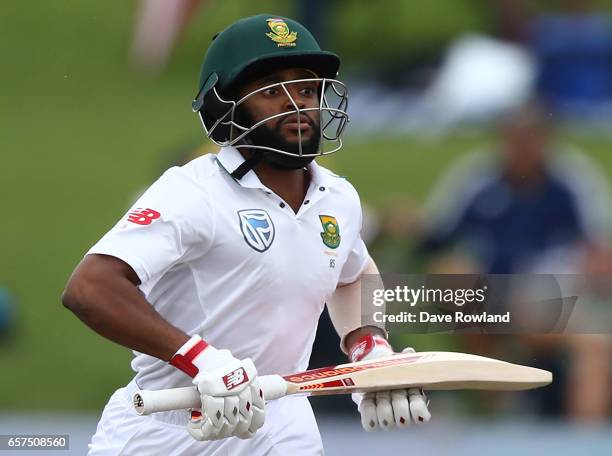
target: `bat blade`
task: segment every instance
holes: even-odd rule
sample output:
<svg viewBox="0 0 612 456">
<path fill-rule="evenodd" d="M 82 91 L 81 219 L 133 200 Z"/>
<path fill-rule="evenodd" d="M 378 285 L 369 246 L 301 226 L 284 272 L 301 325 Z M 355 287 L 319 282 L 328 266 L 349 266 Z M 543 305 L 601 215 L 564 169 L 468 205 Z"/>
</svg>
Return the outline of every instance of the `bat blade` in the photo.
<svg viewBox="0 0 612 456">
<path fill-rule="evenodd" d="M 513 391 L 537 388 L 552 383 L 552 374 L 548 371 L 475 355 L 451 352 L 419 352 L 408 354 L 400 354 L 371 361 L 365 361 L 321 368 L 283 376 L 275 375 L 266 375 L 258 377 L 266 400 L 274 400 L 290 394 L 322 395 L 391 390 L 415 387 L 421 387 L 427 390 L 448 390 L 469 389 L 503 391 Z M 200 395 L 194 386 L 156 391 L 138 390 L 133 396 L 135 410 L 141 415 L 177 409 L 201 407 Z"/>
<path fill-rule="evenodd" d="M 288 382 L 287 394 L 305 393 L 314 395 L 335 394 L 388 390 L 415 387 L 421 387 L 431 390 L 446 390 L 469 389 L 514 391 L 535 388 L 549 384 L 552 380 L 552 374 L 547 371 L 475 355 L 450 352 L 420 352 L 420 353 L 396 355 L 373 361 L 363 361 L 307 371 L 282 377 Z"/>
</svg>

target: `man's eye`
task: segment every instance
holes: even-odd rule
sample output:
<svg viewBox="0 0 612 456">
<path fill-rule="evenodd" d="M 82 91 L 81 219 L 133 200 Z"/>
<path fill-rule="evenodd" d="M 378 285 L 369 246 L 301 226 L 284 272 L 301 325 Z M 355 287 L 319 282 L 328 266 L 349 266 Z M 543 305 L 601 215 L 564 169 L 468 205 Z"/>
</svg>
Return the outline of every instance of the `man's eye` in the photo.
<svg viewBox="0 0 612 456">
<path fill-rule="evenodd" d="M 315 89 L 311 87 L 307 87 L 305 88 L 304 88 L 300 91 L 302 95 L 307 96 L 311 96 L 315 94 Z"/>
<path fill-rule="evenodd" d="M 278 89 L 276 88 L 269 88 L 263 91 L 263 93 L 264 95 L 269 96 L 274 96 L 278 94 Z"/>
</svg>

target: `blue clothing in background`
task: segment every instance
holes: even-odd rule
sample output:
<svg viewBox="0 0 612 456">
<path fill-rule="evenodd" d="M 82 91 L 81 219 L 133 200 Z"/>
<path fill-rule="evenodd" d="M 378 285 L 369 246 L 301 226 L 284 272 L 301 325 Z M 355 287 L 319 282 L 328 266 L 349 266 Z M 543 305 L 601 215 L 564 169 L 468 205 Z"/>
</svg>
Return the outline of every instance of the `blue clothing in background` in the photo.
<svg viewBox="0 0 612 456">
<path fill-rule="evenodd" d="M 563 108 L 567 104 L 595 104 L 612 100 L 612 22 L 609 16 L 598 14 L 560 14 L 543 16 L 531 23 L 529 43 L 539 63 L 538 93 L 548 102 L 557 107 Z"/>
<path fill-rule="evenodd" d="M 500 274 L 525 272 L 523 267 L 551 249 L 568 246 L 585 237 L 577 207 L 575 197 L 563 183 L 549 174 L 536 187 L 529 189 L 513 189 L 502 176 L 497 176 L 487 181 L 468 200 L 452 222 L 445 226 L 440 226 L 424 240 L 419 249 L 423 253 L 434 251 L 452 244 L 460 244 L 472 256 L 479 261 L 487 273 Z"/>
</svg>

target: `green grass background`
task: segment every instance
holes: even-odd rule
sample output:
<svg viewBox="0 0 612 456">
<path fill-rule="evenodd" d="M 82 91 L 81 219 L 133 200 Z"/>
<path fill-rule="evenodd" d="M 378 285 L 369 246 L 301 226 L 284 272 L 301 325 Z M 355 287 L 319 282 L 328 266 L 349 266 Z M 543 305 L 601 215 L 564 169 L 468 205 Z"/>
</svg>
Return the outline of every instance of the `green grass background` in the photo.
<svg viewBox="0 0 612 456">
<path fill-rule="evenodd" d="M 98 337 L 61 306 L 60 295 L 70 273 L 87 249 L 122 215 L 134 193 L 155 179 L 175 148 L 204 141 L 198 123 L 190 108 L 202 54 L 212 33 L 238 17 L 267 10 L 291 15 L 292 4 L 284 2 L 213 1 L 207 10 L 202 11 L 181 42 L 166 73 L 155 79 L 131 70 L 126 62 L 134 7 L 132 2 L 85 2 L 73 0 L 37 1 L 4 2 L 0 14 L 2 70 L 0 74 L 0 197 L 2 212 L 0 227 L 0 282 L 16 296 L 20 308 L 16 337 L 0 343 L 0 410 L 49 409 L 99 409 L 114 389 L 130 380 L 129 351 Z M 365 201 L 378 204 L 390 195 L 407 194 L 420 202 L 447 164 L 462 153 L 491 138 L 486 134 L 457 134 L 440 141 L 423 141 L 413 138 L 369 138 L 367 142 L 349 141 L 344 151 L 325 162 L 355 183 Z M 418 26 L 400 40 L 439 46 L 455 33 L 483 23 L 483 14 L 464 1 L 438 3 L 454 20 L 434 24 L 435 2 L 415 1 L 412 9 L 402 6 L 402 13 Z M 344 12 L 338 1 L 329 20 L 334 24 L 333 38 L 350 59 L 358 59 L 361 35 L 350 24 L 367 23 L 368 10 L 360 12 L 358 2 L 348 1 Z M 609 140 L 570 135 L 572 141 L 588 152 L 610 172 L 612 165 Z M 383 44 L 399 26 L 395 19 L 390 30 L 376 32 Z M 421 21 L 409 14 L 419 11 Z M 421 23 L 429 17 L 429 27 Z"/>
</svg>

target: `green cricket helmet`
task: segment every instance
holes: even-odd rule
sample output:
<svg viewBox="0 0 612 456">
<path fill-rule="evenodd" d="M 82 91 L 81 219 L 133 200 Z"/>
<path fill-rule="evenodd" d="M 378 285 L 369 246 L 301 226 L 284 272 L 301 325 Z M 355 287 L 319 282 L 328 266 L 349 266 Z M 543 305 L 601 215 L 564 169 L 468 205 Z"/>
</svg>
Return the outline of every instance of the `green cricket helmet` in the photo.
<svg viewBox="0 0 612 456">
<path fill-rule="evenodd" d="M 337 151 L 342 145 L 340 137 L 348 120 L 346 110 L 348 99 L 346 86 L 335 79 L 341 61 L 336 54 L 322 50 L 310 32 L 297 21 L 269 14 L 260 14 L 237 21 L 215 36 L 206 54 L 200 74 L 198 93 L 191 106 L 200 117 L 207 136 L 221 146 L 247 147 L 253 149 L 262 149 L 282 154 L 304 156 L 301 149 L 292 152 L 249 142 L 249 134 L 274 117 L 315 110 L 319 111 L 321 144 L 324 140 L 335 142 L 333 150 L 323 151 L 322 143 L 318 151 L 307 156 L 317 156 Z M 237 100 L 237 90 L 242 85 L 284 68 L 299 68 L 309 70 L 319 85 L 319 106 L 315 108 L 299 108 L 292 99 L 294 110 L 264 119 L 251 126 L 240 125 L 237 121 L 236 109 L 261 88 Z M 277 84 L 291 98 L 285 86 L 296 81 L 284 81 Z"/>
</svg>

